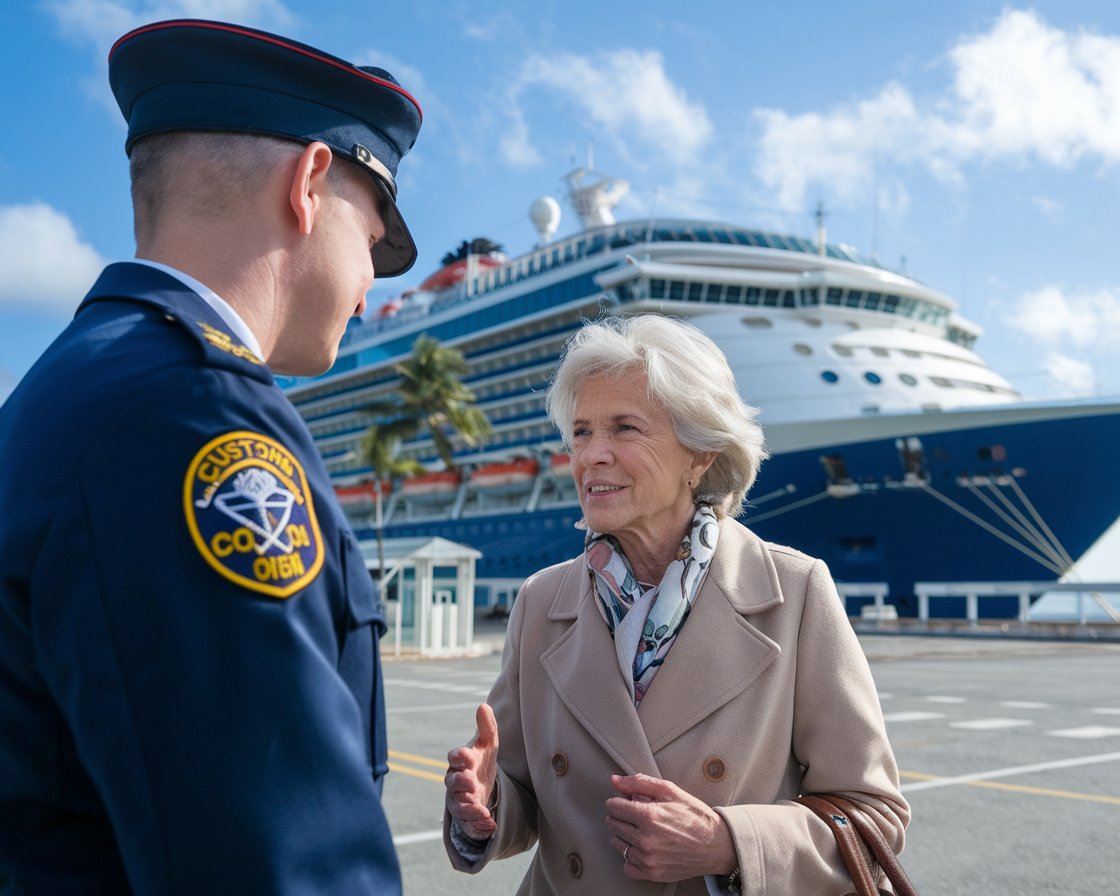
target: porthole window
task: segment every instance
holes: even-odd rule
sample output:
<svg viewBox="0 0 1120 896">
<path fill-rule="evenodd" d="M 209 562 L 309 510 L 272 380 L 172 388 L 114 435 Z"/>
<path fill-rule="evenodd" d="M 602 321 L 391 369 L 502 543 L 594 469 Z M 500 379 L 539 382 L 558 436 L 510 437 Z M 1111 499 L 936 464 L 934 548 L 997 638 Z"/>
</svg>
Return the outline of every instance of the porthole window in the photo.
<svg viewBox="0 0 1120 896">
<path fill-rule="evenodd" d="M 802 343 L 797 343 L 793 345 L 794 351 L 798 354 L 804 356 L 808 356 L 812 354 L 812 349 L 809 345 Z"/>
<path fill-rule="evenodd" d="M 887 357 L 889 354 L 888 350 L 879 346 L 875 346 L 871 348 L 871 353 L 879 357 Z"/>
<path fill-rule="evenodd" d="M 864 372 L 864 377 L 867 382 L 873 385 L 879 385 L 882 381 L 881 377 L 876 373 L 871 371 Z"/>
<path fill-rule="evenodd" d="M 772 321 L 766 318 L 752 317 L 748 318 L 743 318 L 742 323 L 749 328 L 760 329 L 765 329 L 773 327 Z"/>
<path fill-rule="evenodd" d="M 835 354 L 840 357 L 851 357 L 853 353 L 849 347 L 841 345 L 833 345 L 832 349 Z"/>
<path fill-rule="evenodd" d="M 821 372 L 822 380 L 827 383 L 834 384 L 838 382 L 839 378 L 838 374 L 831 370 L 825 370 Z"/>
<path fill-rule="evenodd" d="M 917 386 L 917 378 L 910 374 L 906 373 L 899 374 L 899 380 L 906 385 L 911 386 Z"/>
</svg>

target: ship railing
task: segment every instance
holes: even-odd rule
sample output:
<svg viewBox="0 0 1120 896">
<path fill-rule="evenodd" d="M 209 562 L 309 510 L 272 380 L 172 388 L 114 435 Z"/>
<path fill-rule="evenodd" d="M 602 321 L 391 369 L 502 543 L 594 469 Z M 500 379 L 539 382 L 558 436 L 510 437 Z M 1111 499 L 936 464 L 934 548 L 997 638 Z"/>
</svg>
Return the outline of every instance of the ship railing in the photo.
<svg viewBox="0 0 1120 896">
<path fill-rule="evenodd" d="M 1069 619 L 1046 621 L 1062 621 L 1087 625 L 1091 606 L 1100 606 L 1113 622 L 1120 622 L 1116 609 L 1102 599 L 1100 594 L 1120 594 L 1120 582 L 999 581 L 980 582 L 916 582 L 914 588 L 918 603 L 918 617 L 920 622 L 929 623 L 931 600 L 965 598 L 965 618 L 972 627 L 978 624 L 981 598 L 1018 596 L 1018 620 L 1023 623 L 1031 623 L 1030 610 L 1034 598 L 1049 593 L 1074 595 L 1076 610 Z"/>
<path fill-rule="evenodd" d="M 509 615 L 518 592 L 525 581 L 524 577 L 494 577 L 475 579 L 476 606 L 485 609 L 486 615 L 492 617 L 505 617 Z"/>
<path fill-rule="evenodd" d="M 885 582 L 836 582 L 836 587 L 847 613 L 848 598 L 863 598 L 870 597 L 872 602 L 861 607 L 860 618 L 867 621 L 892 621 L 897 619 L 897 609 L 892 605 L 886 603 L 889 587 Z"/>
</svg>

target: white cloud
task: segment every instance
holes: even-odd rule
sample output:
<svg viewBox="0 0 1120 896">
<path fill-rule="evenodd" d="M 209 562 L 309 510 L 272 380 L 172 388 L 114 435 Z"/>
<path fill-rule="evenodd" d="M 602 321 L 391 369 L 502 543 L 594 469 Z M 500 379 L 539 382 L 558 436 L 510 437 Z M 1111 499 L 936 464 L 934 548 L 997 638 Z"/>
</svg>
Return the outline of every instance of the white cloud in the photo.
<svg viewBox="0 0 1120 896">
<path fill-rule="evenodd" d="M 499 141 L 499 150 L 504 160 L 515 168 L 529 168 L 541 163 L 544 159 L 532 143 L 528 126 L 520 109 L 513 105 L 507 125 L 501 130 Z"/>
<path fill-rule="evenodd" d="M 82 241 L 71 221 L 62 213 L 42 202 L 23 205 L 0 206 L 0 306 L 8 304 L 36 305 L 59 311 L 71 312 L 105 264 L 104 260 L 89 244 Z"/>
<path fill-rule="evenodd" d="M 1032 196 L 1028 199 L 1035 207 L 1039 209 L 1043 216 L 1051 220 L 1060 220 L 1064 211 L 1064 204 L 1060 201 L 1049 197 L 1041 196 Z"/>
<path fill-rule="evenodd" d="M 798 208 L 805 205 L 810 183 L 828 183 L 831 195 L 849 201 L 869 198 L 880 177 L 877 170 L 879 158 L 891 157 L 897 162 L 915 154 L 914 135 L 922 130 L 921 118 L 912 98 L 902 86 L 891 83 L 874 98 L 842 107 L 829 114 L 809 113 L 792 117 L 782 110 L 761 108 L 754 113 L 763 130 L 757 151 L 756 174 L 781 208 Z M 898 195 L 898 186 L 892 186 L 892 192 Z"/>
<path fill-rule="evenodd" d="M 762 130 L 755 166 L 758 177 L 783 207 L 805 207 L 812 184 L 826 185 L 831 196 L 844 202 L 871 196 L 885 175 L 875 168 L 885 159 L 895 169 L 922 169 L 946 185 L 964 185 L 964 165 L 968 162 L 1035 159 L 1061 168 L 1089 158 L 1109 165 L 1120 162 L 1120 38 L 1056 29 L 1032 12 L 1005 10 L 987 32 L 962 38 L 946 55 L 953 76 L 942 92 L 919 101 L 906 86 L 894 82 L 883 87 L 877 95 L 821 111 L 793 115 L 775 109 L 756 109 L 755 118 Z"/>
<path fill-rule="evenodd" d="M 522 116 L 521 95 L 532 88 L 544 88 L 564 96 L 586 117 L 590 131 L 607 139 L 621 156 L 637 165 L 640 157 L 647 160 L 652 153 L 678 167 L 697 164 L 713 133 L 713 126 L 704 105 L 689 99 L 685 92 L 671 81 L 665 70 L 663 57 L 657 52 L 619 49 L 590 57 L 567 54 L 552 56 L 533 55 L 526 60 L 512 90 L 515 121 Z M 529 133 L 527 127 L 521 136 L 509 145 L 523 158 L 531 158 Z"/>
<path fill-rule="evenodd" d="M 1083 33 L 1068 33 L 1049 26 L 1033 12 L 1005 10 L 990 32 L 962 42 L 948 54 L 956 69 L 954 93 L 959 106 L 959 134 L 962 152 L 991 157 L 1032 153 L 1052 165 L 1067 166 L 1085 154 L 1094 154 L 1111 163 L 1120 159 L 1120 39 Z"/>
<path fill-rule="evenodd" d="M 1022 296 L 1013 303 L 1011 311 L 1004 316 L 1004 323 L 1024 333 L 1039 343 L 1114 350 L 1116 334 L 1120 332 L 1120 288 L 1101 289 L 1094 291 L 1068 294 L 1059 286 L 1047 285 Z"/>
<path fill-rule="evenodd" d="M 1096 383 L 1093 365 L 1083 360 L 1072 358 L 1057 352 L 1049 352 L 1042 363 L 1056 385 L 1059 392 L 1070 395 L 1089 395 L 1095 392 Z"/>
</svg>

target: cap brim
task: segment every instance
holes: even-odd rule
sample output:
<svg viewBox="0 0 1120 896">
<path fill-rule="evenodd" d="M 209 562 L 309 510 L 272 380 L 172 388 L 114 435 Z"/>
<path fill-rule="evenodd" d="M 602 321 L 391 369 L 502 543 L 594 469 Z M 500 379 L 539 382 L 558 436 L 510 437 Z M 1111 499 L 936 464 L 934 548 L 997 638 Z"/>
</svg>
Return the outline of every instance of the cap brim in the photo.
<svg viewBox="0 0 1120 896">
<path fill-rule="evenodd" d="M 385 228 L 385 237 L 373 246 L 372 254 L 375 276 L 379 278 L 397 276 L 406 272 L 414 265 L 417 257 L 417 248 L 389 187 L 380 177 L 371 173 L 371 177 L 377 186 L 381 196 L 381 213 Z"/>
</svg>

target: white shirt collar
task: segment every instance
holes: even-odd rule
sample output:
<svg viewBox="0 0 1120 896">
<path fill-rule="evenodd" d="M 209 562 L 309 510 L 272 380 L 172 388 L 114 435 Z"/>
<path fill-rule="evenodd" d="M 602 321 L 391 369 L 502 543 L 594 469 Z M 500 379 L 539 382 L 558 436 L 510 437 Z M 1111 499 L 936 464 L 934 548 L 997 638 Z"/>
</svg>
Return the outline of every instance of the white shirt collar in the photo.
<svg viewBox="0 0 1120 896">
<path fill-rule="evenodd" d="M 212 290 L 196 279 L 185 273 L 168 265 L 147 259 L 135 258 L 133 262 L 149 266 L 162 271 L 174 277 L 199 295 L 222 319 L 247 348 L 251 350 L 258 358 L 264 360 L 259 342 L 248 326 L 232 307 Z"/>
</svg>

